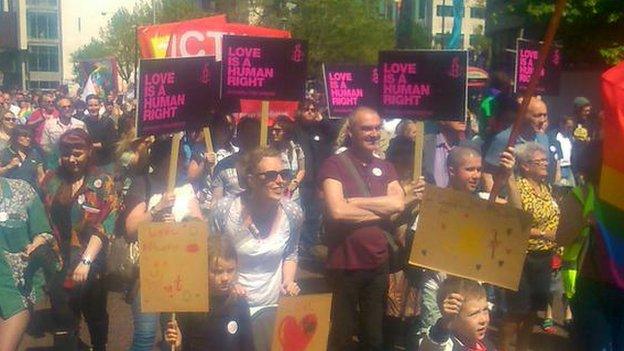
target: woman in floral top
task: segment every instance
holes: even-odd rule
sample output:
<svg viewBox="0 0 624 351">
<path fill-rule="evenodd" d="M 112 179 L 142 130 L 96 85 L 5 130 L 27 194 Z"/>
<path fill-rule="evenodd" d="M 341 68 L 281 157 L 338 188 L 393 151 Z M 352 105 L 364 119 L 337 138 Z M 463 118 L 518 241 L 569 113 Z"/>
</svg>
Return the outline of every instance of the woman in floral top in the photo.
<svg viewBox="0 0 624 351">
<path fill-rule="evenodd" d="M 64 133 L 59 139 L 60 165 L 57 171 L 46 176 L 42 186 L 55 237 L 59 244 L 64 264 L 62 272 L 63 289 L 55 293 L 69 292 L 67 298 L 56 300 L 68 304 L 76 319 L 69 328 L 76 328 L 81 313 L 86 320 L 94 350 L 105 350 L 107 341 L 108 327 L 108 316 L 106 308 L 107 290 L 104 282 L 105 254 L 103 250 L 112 234 L 116 217 L 117 206 L 113 178 L 90 166 L 92 158 L 92 142 L 87 133 L 80 129 L 73 129 Z M 64 306 L 53 306 L 53 310 L 63 310 Z"/>
<path fill-rule="evenodd" d="M 9 179 L 0 177 L 0 350 L 17 350 L 23 334 L 26 330 L 30 316 L 29 308 L 39 300 L 43 283 L 43 277 L 39 269 L 37 257 L 38 248 L 43 245 L 54 241 L 43 205 L 39 197 L 32 187 L 22 180 Z"/>
<path fill-rule="evenodd" d="M 518 291 L 508 293 L 509 315 L 510 319 L 514 319 L 520 329 L 518 333 L 517 349 L 526 349 L 537 316 L 535 312 L 546 309 L 550 298 L 551 276 L 551 262 L 556 245 L 554 240 L 558 225 L 560 215 L 558 206 L 553 197 L 547 181 L 548 173 L 548 153 L 539 143 L 529 142 L 516 147 L 516 157 L 518 161 L 518 170 L 519 176 L 515 180 L 510 180 L 510 197 L 511 203 L 527 212 L 532 220 L 527 249 L 527 253 Z M 503 328 L 503 340 L 511 327 Z"/>
</svg>

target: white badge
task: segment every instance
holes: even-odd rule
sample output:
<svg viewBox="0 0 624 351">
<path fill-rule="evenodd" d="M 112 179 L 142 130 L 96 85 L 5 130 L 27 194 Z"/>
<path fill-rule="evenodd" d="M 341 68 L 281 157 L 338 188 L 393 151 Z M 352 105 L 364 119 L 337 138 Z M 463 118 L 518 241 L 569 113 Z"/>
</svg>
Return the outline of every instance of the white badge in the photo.
<svg viewBox="0 0 624 351">
<path fill-rule="evenodd" d="M 4 212 L 0 212 L 0 222 L 4 222 L 8 220 L 9 216 L 8 217 L 8 213 Z"/>
<path fill-rule="evenodd" d="M 85 200 L 85 198 L 84 194 L 80 194 L 77 199 L 78 204 L 80 204 L 80 205 L 84 204 Z"/>
<path fill-rule="evenodd" d="M 96 179 L 93 184 L 96 189 L 98 189 L 102 187 L 102 180 L 100 179 Z"/>
<path fill-rule="evenodd" d="M 227 325 L 227 331 L 232 335 L 237 333 L 238 329 L 238 325 L 236 321 L 229 321 Z"/>
<path fill-rule="evenodd" d="M 372 169 L 372 174 L 378 177 L 382 175 L 383 173 L 381 169 L 377 167 L 376 167 Z"/>
<path fill-rule="evenodd" d="M 320 136 L 318 135 L 314 135 L 313 139 L 318 142 L 319 140 L 320 142 Z"/>
</svg>

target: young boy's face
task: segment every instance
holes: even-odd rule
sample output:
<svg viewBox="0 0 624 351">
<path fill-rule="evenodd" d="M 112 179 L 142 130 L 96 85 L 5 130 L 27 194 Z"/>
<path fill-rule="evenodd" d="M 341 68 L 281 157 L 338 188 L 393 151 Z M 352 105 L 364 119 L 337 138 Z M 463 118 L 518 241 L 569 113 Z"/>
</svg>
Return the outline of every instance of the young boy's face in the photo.
<svg viewBox="0 0 624 351">
<path fill-rule="evenodd" d="M 215 295 L 228 295 L 236 280 L 237 267 L 236 262 L 237 261 L 220 258 L 213 262 L 210 268 L 210 288 Z"/>
<path fill-rule="evenodd" d="M 490 320 L 487 300 L 484 296 L 480 298 L 467 298 L 464 302 L 458 318 L 454 321 L 453 328 L 455 330 L 455 334 L 466 344 L 473 344 L 484 339 Z"/>
<path fill-rule="evenodd" d="M 481 157 L 477 155 L 466 155 L 460 163 L 458 167 L 451 167 L 449 170 L 450 180 L 450 184 L 455 190 L 473 192 L 477 189 L 481 177 L 482 161 Z"/>
</svg>

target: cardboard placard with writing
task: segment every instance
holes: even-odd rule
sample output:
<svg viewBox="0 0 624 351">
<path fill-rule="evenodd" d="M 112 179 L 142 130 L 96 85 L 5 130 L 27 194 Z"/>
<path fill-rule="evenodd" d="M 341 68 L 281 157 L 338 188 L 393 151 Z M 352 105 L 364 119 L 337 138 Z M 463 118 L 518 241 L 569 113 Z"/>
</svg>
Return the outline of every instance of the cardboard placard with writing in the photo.
<svg viewBox="0 0 624 351">
<path fill-rule="evenodd" d="M 407 118 L 423 120 L 458 121 L 464 121 L 466 116 L 467 100 L 467 71 L 468 55 L 467 51 L 455 50 L 403 50 L 399 51 L 380 51 L 379 56 L 379 107 L 384 116 L 390 118 Z"/>
<path fill-rule="evenodd" d="M 271 350 L 274 351 L 322 351 L 327 350 L 330 322 L 330 315 L 332 298 L 332 294 L 315 294 L 290 297 L 281 297 L 278 306 Z"/>
<path fill-rule="evenodd" d="M 205 222 L 196 221 L 174 223 L 146 223 L 139 226 L 141 312 L 205 312 L 209 310 L 209 275 L 207 243 L 208 239 L 208 229 Z"/>
<path fill-rule="evenodd" d="M 409 259 L 410 264 L 448 273 L 454 275 L 488 283 L 512 290 L 517 290 L 525 258 L 530 226 L 530 220 L 526 213 L 509 205 L 496 204 L 477 198 L 472 194 L 427 185 L 421 206 Z"/>
<path fill-rule="evenodd" d="M 214 115 L 217 107 L 220 81 L 218 68 L 214 57 L 198 57 L 173 58 L 161 59 L 145 59 L 140 61 L 140 69 L 137 126 L 139 135 L 155 135 L 166 134 L 208 125 L 210 116 Z"/>
<path fill-rule="evenodd" d="M 323 72 L 328 109 L 330 118 L 343 118 L 348 117 L 358 106 L 365 106 L 376 109 L 378 100 L 378 66 L 341 65 L 323 64 Z"/>
<path fill-rule="evenodd" d="M 222 96 L 242 99 L 299 101 L 304 98 L 307 64 L 307 49 L 306 44 L 303 40 L 290 39 L 224 35 L 223 39 L 222 56 L 222 77 L 221 92 Z"/>
<path fill-rule="evenodd" d="M 540 42 L 523 39 L 518 38 L 516 44 L 516 57 L 515 86 L 516 92 L 523 92 L 528 88 L 529 82 L 534 71 L 534 67 L 537 63 L 541 44 Z M 538 85 L 536 89 L 536 94 L 545 95 L 559 95 L 562 65 L 562 59 L 561 46 L 553 45 L 550 50 L 541 73 Z"/>
</svg>

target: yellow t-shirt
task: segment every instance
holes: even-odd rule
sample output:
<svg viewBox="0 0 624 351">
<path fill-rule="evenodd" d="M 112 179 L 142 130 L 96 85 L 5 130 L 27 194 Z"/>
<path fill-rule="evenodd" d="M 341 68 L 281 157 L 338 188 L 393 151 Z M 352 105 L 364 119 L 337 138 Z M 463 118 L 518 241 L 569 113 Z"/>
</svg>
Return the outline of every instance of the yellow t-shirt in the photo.
<svg viewBox="0 0 624 351">
<path fill-rule="evenodd" d="M 530 214 L 532 219 L 531 227 L 539 229 L 541 231 L 556 231 L 559 221 L 560 212 L 557 204 L 551 194 L 549 186 L 545 184 L 541 184 L 538 191 L 533 188 L 527 179 L 523 178 L 519 178 L 517 182 L 518 189 L 522 203 L 522 208 Z M 543 251 L 555 249 L 556 245 L 553 241 L 541 238 L 529 238 L 528 251 Z"/>
</svg>

